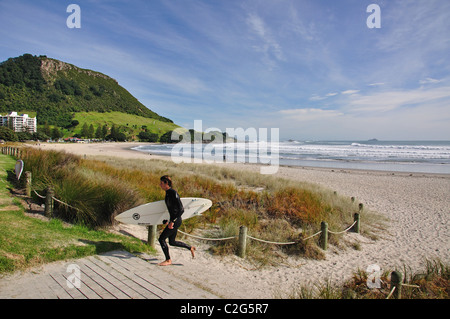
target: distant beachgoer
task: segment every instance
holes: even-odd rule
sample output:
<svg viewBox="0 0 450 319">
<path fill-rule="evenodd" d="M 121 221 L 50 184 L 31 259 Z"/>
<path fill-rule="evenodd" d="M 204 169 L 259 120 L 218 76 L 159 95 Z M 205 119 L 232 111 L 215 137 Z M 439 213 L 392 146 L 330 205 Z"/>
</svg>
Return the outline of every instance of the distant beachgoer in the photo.
<svg viewBox="0 0 450 319">
<path fill-rule="evenodd" d="M 160 178 L 160 186 L 166 193 L 165 198 L 165 202 L 169 212 L 170 218 L 167 222 L 167 225 L 161 234 L 159 238 L 159 242 L 164 253 L 166 260 L 160 263 L 159 266 L 164 266 L 171 265 L 172 263 L 169 252 L 169 249 L 167 245 L 166 240 L 168 237 L 170 246 L 175 246 L 185 248 L 191 251 L 192 257 L 193 259 L 195 256 L 195 252 L 196 248 L 180 241 L 175 240 L 177 233 L 178 229 L 182 223 L 182 219 L 181 217 L 184 211 L 184 209 L 178 193 L 172 187 L 172 179 L 167 175 L 165 175 Z"/>
</svg>

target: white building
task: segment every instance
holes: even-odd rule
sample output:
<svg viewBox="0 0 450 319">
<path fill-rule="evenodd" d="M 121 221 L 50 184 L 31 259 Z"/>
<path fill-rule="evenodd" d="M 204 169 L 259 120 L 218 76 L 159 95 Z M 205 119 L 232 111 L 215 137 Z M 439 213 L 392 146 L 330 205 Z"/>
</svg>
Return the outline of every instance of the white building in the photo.
<svg viewBox="0 0 450 319">
<path fill-rule="evenodd" d="M 18 115 L 17 112 L 10 112 L 9 114 L 4 116 L 0 116 L 0 126 L 6 126 L 15 131 L 16 132 L 27 132 L 32 133 L 37 132 L 37 122 L 36 117 L 31 118 L 26 114 Z"/>
</svg>

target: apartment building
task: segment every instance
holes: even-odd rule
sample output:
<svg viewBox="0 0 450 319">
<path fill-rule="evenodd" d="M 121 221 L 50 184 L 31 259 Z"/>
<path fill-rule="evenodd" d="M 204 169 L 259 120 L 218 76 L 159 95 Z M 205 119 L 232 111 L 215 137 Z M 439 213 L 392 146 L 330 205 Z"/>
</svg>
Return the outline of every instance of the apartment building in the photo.
<svg viewBox="0 0 450 319">
<path fill-rule="evenodd" d="M 10 112 L 9 114 L 4 116 L 0 116 L 0 126 L 6 126 L 15 131 L 16 132 L 26 132 L 33 133 L 37 131 L 37 124 L 36 117 L 30 118 L 28 114 L 24 114 L 18 115 L 17 112 Z"/>
</svg>

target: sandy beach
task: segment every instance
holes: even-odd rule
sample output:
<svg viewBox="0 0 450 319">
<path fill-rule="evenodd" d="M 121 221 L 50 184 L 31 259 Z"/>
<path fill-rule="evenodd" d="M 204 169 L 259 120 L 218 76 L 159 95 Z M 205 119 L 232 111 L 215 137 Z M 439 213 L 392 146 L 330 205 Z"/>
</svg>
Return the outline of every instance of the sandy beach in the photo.
<svg viewBox="0 0 450 319">
<path fill-rule="evenodd" d="M 378 234 L 378 239 L 374 240 L 352 233 L 347 233 L 348 238 L 360 244 L 360 250 L 350 249 L 340 250 L 330 247 L 326 254 L 326 260 L 313 260 L 289 257 L 282 264 L 258 269 L 247 261 L 236 256 L 216 257 L 207 252 L 208 244 L 191 239 L 185 239 L 198 247 L 196 259 L 191 259 L 189 252 L 171 247 L 171 253 L 175 266 L 165 267 L 165 271 L 172 273 L 226 298 L 272 298 L 288 294 L 295 285 L 322 283 L 329 279 L 332 283 L 339 283 L 350 278 L 357 269 L 366 270 L 369 265 L 376 264 L 380 266 L 382 271 L 389 270 L 406 265 L 414 271 L 423 269 L 425 259 L 438 259 L 448 264 L 450 260 L 449 228 L 450 204 L 450 175 L 418 174 L 318 168 L 280 167 L 276 175 L 284 178 L 316 183 L 329 188 L 345 196 L 354 197 L 366 207 L 389 220 L 387 228 Z M 58 144 L 41 143 L 37 146 L 45 150 L 63 150 L 83 156 L 112 156 L 148 160 L 156 158 L 170 160 L 169 157 L 151 155 L 131 150 L 131 148 L 142 143 Z M 144 240 L 148 238 L 144 227 L 123 225 L 125 230 Z M 231 165 L 235 168 L 260 172 L 256 164 L 206 164 L 209 165 Z M 158 258 L 163 259 L 162 252 L 158 244 Z"/>
</svg>

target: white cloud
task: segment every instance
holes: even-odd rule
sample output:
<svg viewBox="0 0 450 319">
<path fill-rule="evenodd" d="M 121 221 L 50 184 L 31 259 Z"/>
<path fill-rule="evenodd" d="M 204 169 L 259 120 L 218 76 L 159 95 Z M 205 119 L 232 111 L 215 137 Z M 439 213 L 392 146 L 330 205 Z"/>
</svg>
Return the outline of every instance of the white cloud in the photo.
<svg viewBox="0 0 450 319">
<path fill-rule="evenodd" d="M 421 88 L 415 89 L 380 92 L 363 95 L 342 95 L 342 99 L 337 102 L 336 109 L 303 108 L 293 109 L 285 109 L 278 112 L 278 116 L 273 116 L 272 126 L 279 126 L 281 135 L 287 138 L 324 139 L 365 139 L 374 137 L 387 140 L 438 139 L 450 139 L 450 133 L 450 86 L 437 88 L 425 89 Z"/>
<path fill-rule="evenodd" d="M 355 94 L 359 92 L 359 90 L 345 90 L 347 91 L 342 91 L 341 93 L 346 95 L 350 95 Z"/>
<path fill-rule="evenodd" d="M 347 112 L 362 112 L 366 113 L 373 112 L 386 112 L 391 111 L 405 107 L 417 105 L 424 105 L 438 99 L 446 98 L 450 98 L 450 87 L 439 87 L 441 88 L 423 89 L 421 88 L 417 89 L 393 91 L 381 92 L 372 94 L 355 96 L 351 97 L 347 102 L 348 105 Z"/>
<path fill-rule="evenodd" d="M 335 92 L 331 92 L 329 93 L 324 96 L 320 96 L 316 94 L 315 94 L 311 97 L 308 99 L 311 101 L 317 101 L 324 100 L 330 97 L 338 95 L 339 94 Z"/>
<path fill-rule="evenodd" d="M 443 80 L 434 79 L 429 77 L 428 77 L 424 80 L 420 80 L 420 84 L 434 84 L 442 82 Z"/>
<path fill-rule="evenodd" d="M 256 51 L 264 53 L 264 57 L 263 61 L 271 67 L 275 65 L 273 60 L 284 61 L 285 59 L 281 47 L 278 42 L 274 39 L 273 35 L 270 29 L 258 15 L 252 13 L 248 15 L 248 16 L 246 21 L 251 30 L 258 35 L 261 41 L 262 39 L 262 44 L 258 44 L 253 46 Z"/>
<path fill-rule="evenodd" d="M 322 97 L 317 95 L 314 95 L 308 99 L 311 101 L 318 101 L 326 99 L 326 97 Z"/>
</svg>

